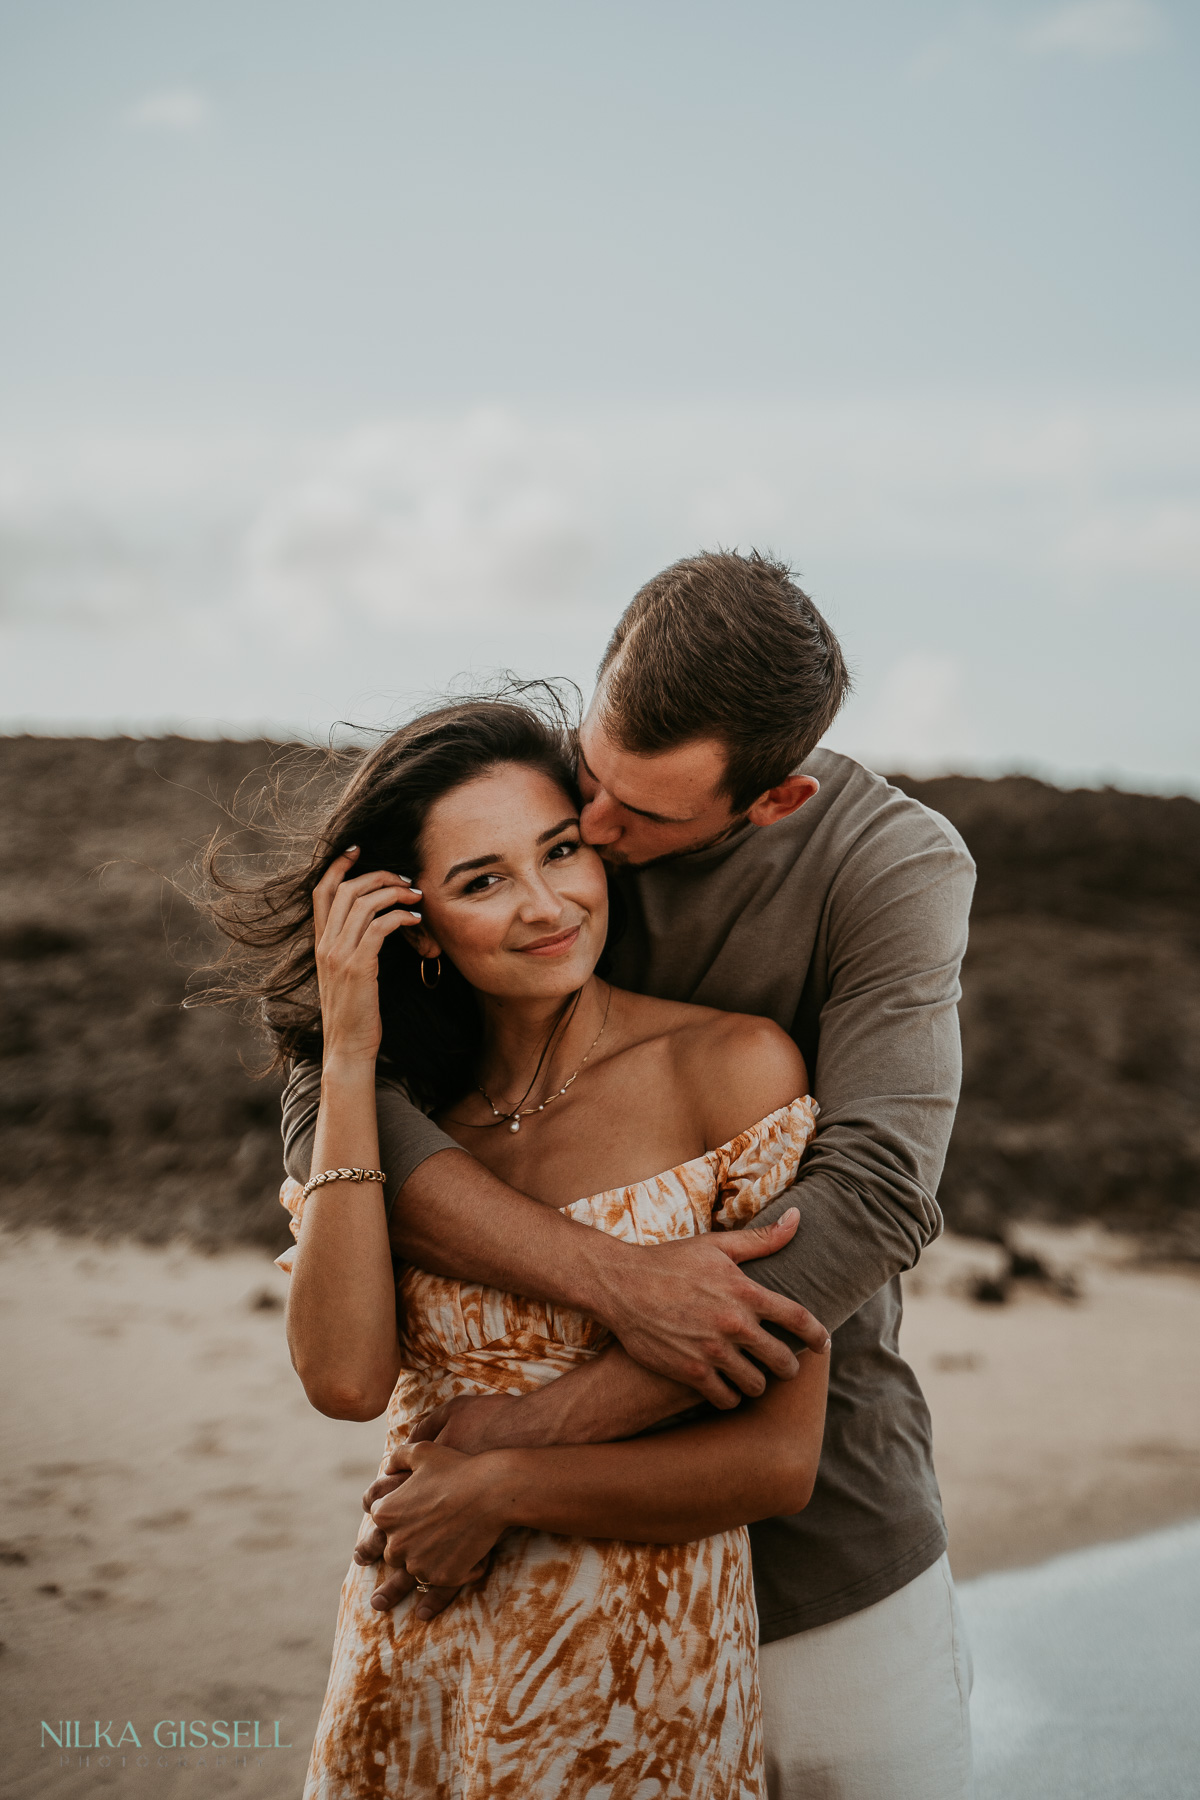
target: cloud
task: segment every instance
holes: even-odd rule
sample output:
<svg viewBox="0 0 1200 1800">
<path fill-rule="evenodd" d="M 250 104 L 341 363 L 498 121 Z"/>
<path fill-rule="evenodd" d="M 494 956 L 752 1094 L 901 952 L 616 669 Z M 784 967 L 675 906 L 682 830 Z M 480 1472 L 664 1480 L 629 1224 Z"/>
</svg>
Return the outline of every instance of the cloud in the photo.
<svg viewBox="0 0 1200 1800">
<path fill-rule="evenodd" d="M 1193 584 L 1200 580 L 1200 501 L 1177 500 L 1159 503 L 1130 504 L 1089 515 L 1063 537 L 1061 555 L 1065 568 L 1094 577 L 1159 578 Z"/>
<path fill-rule="evenodd" d="M 886 670 L 873 697 L 865 694 L 852 719 L 833 734 L 833 741 L 876 768 L 902 769 L 910 774 L 921 775 L 971 763 L 976 750 L 965 693 L 966 677 L 960 658 L 940 652 L 921 649 L 905 653 Z"/>
<path fill-rule="evenodd" d="M 578 605 L 596 555 L 595 510 L 584 501 L 586 455 L 564 434 L 530 428 L 504 412 L 478 411 L 457 422 L 410 421 L 360 429 L 326 447 L 306 474 L 280 488 L 260 510 L 244 541 L 243 572 L 249 602 L 259 615 L 316 639 L 356 619 L 395 629 L 429 623 L 443 627 L 569 610 Z"/>
<path fill-rule="evenodd" d="M 1148 0 L 1078 0 L 1035 19 L 1019 36 L 1021 48 L 1034 55 L 1073 54 L 1094 59 L 1141 53 L 1159 44 L 1163 34 L 1163 20 L 1159 9 Z"/>
<path fill-rule="evenodd" d="M 213 115 L 213 108 L 207 97 L 198 90 L 180 86 L 153 91 L 130 105 L 122 114 L 122 121 L 133 129 L 183 135 L 196 133 L 209 123 Z"/>
<path fill-rule="evenodd" d="M 956 46 L 949 37 L 943 36 L 928 43 L 908 59 L 902 67 L 903 74 L 910 79 L 917 81 L 933 80 L 948 72 L 956 61 Z"/>
<path fill-rule="evenodd" d="M 901 74 L 912 82 L 929 83 L 967 65 L 979 66 L 1017 55 L 1029 57 L 1071 56 L 1095 60 L 1145 53 L 1162 42 L 1166 34 L 1163 12 L 1150 0 L 1076 0 L 1018 21 L 995 9 L 976 7 L 957 14 L 940 34 L 927 42 L 901 64 Z"/>
<path fill-rule="evenodd" d="M 574 676 L 586 688 L 614 618 L 648 574 L 700 546 L 769 547 L 794 558 L 802 581 L 845 639 L 858 689 L 833 742 L 883 769 L 1038 763 L 1085 773 L 1119 766 L 1200 780 L 1200 748 L 1188 735 L 1189 702 L 1177 697 L 1200 632 L 1192 597 L 1200 570 L 1200 395 L 1076 405 L 992 395 L 914 395 L 826 404 L 407 415 L 316 435 L 0 440 L 0 721 L 59 726 L 305 729 L 342 717 L 379 718 L 408 694 L 444 688 L 459 673 L 501 667 Z"/>
<path fill-rule="evenodd" d="M 456 416 L 405 416 L 309 438 L 120 439 L 0 445 L 0 610 L 9 618 L 111 618 L 227 609 L 230 622 L 304 631 L 311 643 L 337 636 L 350 621 L 387 631 L 540 626 L 588 614 L 609 619 L 650 570 L 698 545 L 760 546 L 791 555 L 814 585 L 853 567 L 872 581 L 908 571 L 914 582 L 959 585 L 964 571 L 991 571 L 1075 603 L 1120 581 L 1191 582 L 1200 568 L 1200 400 L 1087 407 L 925 397 L 904 402 L 543 416 L 482 408 Z"/>
<path fill-rule="evenodd" d="M 38 621 L 55 629 L 98 628 L 108 630 L 137 627 L 152 610 L 157 585 L 154 561 L 87 516 L 65 509 L 49 516 L 25 522 L 24 528 L 0 525 L 0 622 L 15 618 Z"/>
</svg>

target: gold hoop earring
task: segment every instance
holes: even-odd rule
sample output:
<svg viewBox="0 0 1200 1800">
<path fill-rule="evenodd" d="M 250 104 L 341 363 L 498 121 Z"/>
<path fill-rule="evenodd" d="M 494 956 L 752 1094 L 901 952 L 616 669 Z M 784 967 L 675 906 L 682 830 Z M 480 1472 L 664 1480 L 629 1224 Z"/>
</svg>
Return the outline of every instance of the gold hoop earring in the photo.
<svg viewBox="0 0 1200 1800">
<path fill-rule="evenodd" d="M 441 976 L 441 961 L 440 955 L 436 958 L 421 957 L 420 971 L 422 983 L 429 990 L 437 989 Z M 436 971 L 433 980 L 428 979 L 426 965 L 430 961 L 436 961 Z"/>
</svg>

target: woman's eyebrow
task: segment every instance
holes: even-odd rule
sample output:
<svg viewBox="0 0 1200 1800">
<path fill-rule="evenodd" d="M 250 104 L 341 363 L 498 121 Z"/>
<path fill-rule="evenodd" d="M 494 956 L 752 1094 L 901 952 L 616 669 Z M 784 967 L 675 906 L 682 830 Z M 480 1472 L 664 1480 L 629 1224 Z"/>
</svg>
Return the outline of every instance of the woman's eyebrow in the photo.
<svg viewBox="0 0 1200 1800">
<path fill-rule="evenodd" d="M 446 885 L 459 874 L 489 866 L 503 860 L 499 853 L 491 853 L 474 859 L 461 861 L 452 866 L 443 879 L 442 886 Z M 568 816 L 538 836 L 536 842 L 539 846 L 549 841 L 569 827 L 577 827 L 579 822 L 577 813 Z"/>
<path fill-rule="evenodd" d="M 499 862 L 501 859 L 498 853 L 491 853 L 474 859 L 462 861 L 452 866 L 443 879 L 442 886 L 446 885 L 458 874 L 487 866 Z"/>
</svg>

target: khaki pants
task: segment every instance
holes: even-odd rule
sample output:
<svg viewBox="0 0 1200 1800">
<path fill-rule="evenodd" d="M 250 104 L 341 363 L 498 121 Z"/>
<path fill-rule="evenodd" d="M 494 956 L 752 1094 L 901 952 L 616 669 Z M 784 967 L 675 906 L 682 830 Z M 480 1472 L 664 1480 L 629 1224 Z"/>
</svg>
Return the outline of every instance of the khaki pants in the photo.
<svg viewBox="0 0 1200 1800">
<path fill-rule="evenodd" d="M 969 1699 L 972 1677 L 970 1656 L 947 1559 L 944 1555 L 933 1566 L 896 1593 L 863 1611 L 761 1647 L 760 1658 L 769 1800 L 968 1800 L 972 1793 Z"/>
</svg>

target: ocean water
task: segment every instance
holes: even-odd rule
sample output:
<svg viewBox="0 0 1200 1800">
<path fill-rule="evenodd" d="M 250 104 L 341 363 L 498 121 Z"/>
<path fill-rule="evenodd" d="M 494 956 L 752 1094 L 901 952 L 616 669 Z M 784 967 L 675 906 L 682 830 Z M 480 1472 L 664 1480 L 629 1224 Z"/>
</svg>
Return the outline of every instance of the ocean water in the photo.
<svg viewBox="0 0 1200 1800">
<path fill-rule="evenodd" d="M 960 1596 L 970 1638 L 975 1672 L 972 1705 L 978 1800 L 1195 1800 L 1200 1794 L 1200 1525 L 1198 1521 L 1126 1542 L 1072 1553 L 1035 1568 L 992 1575 L 962 1585 Z"/>
</svg>

